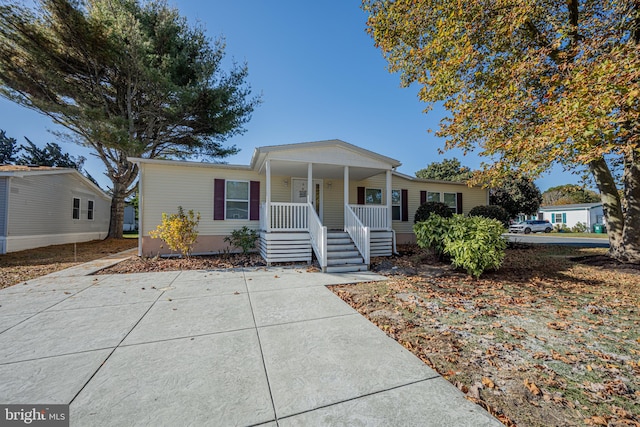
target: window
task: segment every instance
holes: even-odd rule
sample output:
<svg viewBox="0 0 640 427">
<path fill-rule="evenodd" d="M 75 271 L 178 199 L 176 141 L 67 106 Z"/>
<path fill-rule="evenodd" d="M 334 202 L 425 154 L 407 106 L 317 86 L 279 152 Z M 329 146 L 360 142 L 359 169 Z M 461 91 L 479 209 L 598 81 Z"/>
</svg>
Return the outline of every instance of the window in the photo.
<svg viewBox="0 0 640 427">
<path fill-rule="evenodd" d="M 94 201 L 92 200 L 88 200 L 87 209 L 87 219 L 89 220 L 93 220 L 94 218 Z"/>
<path fill-rule="evenodd" d="M 225 209 L 226 219 L 249 219 L 249 182 L 245 181 L 236 181 L 226 180 L 226 198 Z"/>
<path fill-rule="evenodd" d="M 456 193 L 444 193 L 444 202 L 454 214 L 457 213 L 457 197 Z"/>
<path fill-rule="evenodd" d="M 440 193 L 438 192 L 427 192 L 427 202 L 440 202 Z"/>
<path fill-rule="evenodd" d="M 399 190 L 392 190 L 391 196 L 392 200 L 392 220 L 400 221 L 401 219 L 401 191 Z"/>
<path fill-rule="evenodd" d="M 553 222 L 556 223 L 563 223 L 563 217 L 562 213 L 554 213 L 553 216 Z"/>
<path fill-rule="evenodd" d="M 365 190 L 365 204 L 374 204 L 381 205 L 382 203 L 382 190 L 380 189 L 372 189 L 368 188 L 366 189 Z"/>
<path fill-rule="evenodd" d="M 72 218 L 75 219 L 80 219 L 80 199 L 78 198 L 73 198 L 73 203 Z"/>
</svg>

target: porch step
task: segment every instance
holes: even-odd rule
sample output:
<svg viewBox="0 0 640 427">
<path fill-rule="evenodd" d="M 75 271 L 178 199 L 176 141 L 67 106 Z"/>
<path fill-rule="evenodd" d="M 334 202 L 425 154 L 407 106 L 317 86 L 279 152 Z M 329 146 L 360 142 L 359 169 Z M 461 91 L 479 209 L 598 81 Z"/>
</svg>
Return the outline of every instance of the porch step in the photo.
<svg viewBox="0 0 640 427">
<path fill-rule="evenodd" d="M 341 231 L 329 231 L 327 234 L 327 263 L 326 272 L 331 273 L 366 271 L 368 268 L 348 233 Z"/>
<path fill-rule="evenodd" d="M 326 267 L 326 273 L 345 273 L 350 272 L 367 271 L 367 265 L 360 263 L 356 264 L 331 265 Z"/>
</svg>

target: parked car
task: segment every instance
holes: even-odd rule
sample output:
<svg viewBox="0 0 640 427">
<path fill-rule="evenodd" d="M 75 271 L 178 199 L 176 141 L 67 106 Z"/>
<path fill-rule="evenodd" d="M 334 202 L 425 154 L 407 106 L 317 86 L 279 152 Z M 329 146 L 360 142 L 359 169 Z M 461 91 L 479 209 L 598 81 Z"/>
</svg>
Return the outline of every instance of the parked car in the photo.
<svg viewBox="0 0 640 427">
<path fill-rule="evenodd" d="M 509 226 L 509 232 L 514 233 L 521 233 L 528 234 L 532 232 L 543 232 L 547 233 L 552 232 L 553 228 L 551 224 L 548 220 L 525 220 Z"/>
</svg>

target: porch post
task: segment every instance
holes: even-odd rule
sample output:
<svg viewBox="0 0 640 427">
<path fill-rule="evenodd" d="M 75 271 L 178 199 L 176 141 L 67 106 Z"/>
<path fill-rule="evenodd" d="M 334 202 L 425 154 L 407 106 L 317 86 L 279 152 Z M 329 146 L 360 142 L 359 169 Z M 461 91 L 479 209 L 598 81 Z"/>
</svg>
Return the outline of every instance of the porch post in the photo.
<svg viewBox="0 0 640 427">
<path fill-rule="evenodd" d="M 315 201 L 312 196 L 313 192 L 313 180 L 312 167 L 312 163 L 308 163 L 307 188 L 307 201 L 308 203 L 312 203 Z"/>
<path fill-rule="evenodd" d="M 386 195 L 387 217 L 387 228 L 389 231 L 392 227 L 392 171 L 387 169 L 386 174 Z"/>
<path fill-rule="evenodd" d="M 270 208 L 271 198 L 271 174 L 270 159 L 266 159 L 265 163 L 266 177 L 266 207 L 265 212 L 266 230 L 268 233 L 271 229 L 271 212 Z"/>
<path fill-rule="evenodd" d="M 349 166 L 344 166 L 344 192 L 343 190 L 344 196 L 344 204 L 343 208 L 345 209 L 344 213 L 343 224 L 346 224 L 346 212 L 347 206 L 349 203 Z"/>
</svg>

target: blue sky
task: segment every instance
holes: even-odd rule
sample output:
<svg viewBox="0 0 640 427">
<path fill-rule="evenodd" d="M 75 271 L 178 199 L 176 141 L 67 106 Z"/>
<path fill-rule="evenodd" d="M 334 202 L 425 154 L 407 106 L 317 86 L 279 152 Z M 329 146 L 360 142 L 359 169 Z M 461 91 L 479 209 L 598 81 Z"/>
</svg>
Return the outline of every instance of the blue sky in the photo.
<svg viewBox="0 0 640 427">
<path fill-rule="evenodd" d="M 198 21 L 212 38 L 223 35 L 226 40 L 227 61 L 247 62 L 249 69 L 249 81 L 255 94 L 261 94 L 263 102 L 255 111 L 245 134 L 230 139 L 228 143 L 241 149 L 239 154 L 225 160 L 231 164 L 248 164 L 254 148 L 260 146 L 332 139 L 339 139 L 399 160 L 403 165 L 398 169 L 409 176 L 432 162 L 455 157 L 471 168 L 479 167 L 481 159 L 473 154 L 463 157 L 460 151 L 450 151 L 441 156 L 438 152 L 445 142 L 426 130 L 437 129 L 444 112 L 438 108 L 424 115 L 425 105 L 417 100 L 417 88 L 401 88 L 398 76 L 387 72 L 386 62 L 365 31 L 366 15 L 359 7 L 359 1 L 329 0 L 315 2 L 284 0 L 275 1 L 255 0 L 219 1 L 169 0 L 193 25 Z M 47 142 L 58 142 L 68 153 L 87 156 L 86 169 L 105 187 L 109 184 L 102 163 L 82 147 L 57 140 L 48 130 L 58 129 L 46 117 L 0 98 L 0 128 L 23 144 L 25 135 L 41 147 Z M 576 181 L 578 177 L 558 170 L 536 181 L 543 192 L 548 187 Z"/>
</svg>

